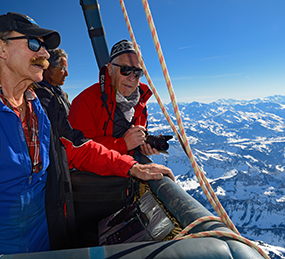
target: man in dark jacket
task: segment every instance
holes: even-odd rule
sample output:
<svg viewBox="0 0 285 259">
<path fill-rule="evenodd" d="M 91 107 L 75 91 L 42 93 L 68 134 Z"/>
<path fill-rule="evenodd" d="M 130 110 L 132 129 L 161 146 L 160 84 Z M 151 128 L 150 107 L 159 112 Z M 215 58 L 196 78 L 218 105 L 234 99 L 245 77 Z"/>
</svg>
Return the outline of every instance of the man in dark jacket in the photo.
<svg viewBox="0 0 285 259">
<path fill-rule="evenodd" d="M 58 49 L 49 50 L 50 55 L 49 62 L 49 67 L 45 70 L 44 71 L 43 76 L 44 78 L 41 84 L 47 87 L 52 91 L 55 92 L 59 99 L 58 99 L 63 106 L 65 110 L 67 115 L 68 115 L 70 106 L 67 93 L 63 91 L 61 86 L 65 84 L 65 79 L 68 75 L 68 61 L 67 63 L 68 56 L 66 52 L 62 49 L 56 48 Z"/>
<path fill-rule="evenodd" d="M 124 177 L 134 176 L 143 180 L 156 179 L 161 179 L 163 174 L 167 174 L 174 180 L 171 170 L 161 165 L 154 164 L 150 165 L 141 165 L 136 163 L 133 158 L 127 155 L 121 155 L 115 151 L 109 150 L 102 145 L 90 140 L 86 139 L 81 131 L 72 128 L 67 120 L 68 108 L 69 110 L 68 102 L 59 84 L 65 80 L 59 80 L 62 74 L 67 75 L 67 56 L 64 51 L 55 49 L 50 52 L 51 65 L 44 73 L 44 80 L 39 83 L 35 91 L 51 123 L 50 165 L 48 169 L 48 177 L 46 195 L 47 217 L 52 222 L 49 226 L 51 249 L 61 249 L 76 246 L 76 233 L 74 219 L 73 201 L 69 169 L 75 168 L 80 171 L 84 171 L 95 172 L 102 175 L 114 175 Z M 55 210 L 61 216 L 54 217 Z M 54 69 L 63 71 L 58 71 L 53 71 Z"/>
</svg>

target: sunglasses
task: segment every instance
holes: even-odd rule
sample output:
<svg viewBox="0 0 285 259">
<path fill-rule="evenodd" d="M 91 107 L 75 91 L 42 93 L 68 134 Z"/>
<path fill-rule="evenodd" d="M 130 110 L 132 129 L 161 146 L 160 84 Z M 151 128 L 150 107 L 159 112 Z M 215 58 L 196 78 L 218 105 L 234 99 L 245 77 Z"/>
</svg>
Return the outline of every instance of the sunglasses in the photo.
<svg viewBox="0 0 285 259">
<path fill-rule="evenodd" d="M 58 65 L 54 66 L 57 67 L 61 68 L 62 71 L 65 72 L 67 71 L 67 67 Z"/>
<path fill-rule="evenodd" d="M 42 46 L 46 51 L 49 48 L 41 41 L 37 38 L 33 37 L 25 36 L 21 36 L 19 37 L 15 37 L 7 38 L 7 40 L 12 40 L 23 39 L 27 39 L 28 41 L 28 47 L 31 51 L 38 52 Z"/>
<path fill-rule="evenodd" d="M 126 66 L 120 65 L 113 63 L 111 63 L 112 65 L 120 67 L 120 71 L 121 75 L 125 76 L 129 76 L 133 70 L 133 72 L 135 77 L 138 78 L 142 77 L 143 75 L 143 70 L 139 68 Z"/>
</svg>

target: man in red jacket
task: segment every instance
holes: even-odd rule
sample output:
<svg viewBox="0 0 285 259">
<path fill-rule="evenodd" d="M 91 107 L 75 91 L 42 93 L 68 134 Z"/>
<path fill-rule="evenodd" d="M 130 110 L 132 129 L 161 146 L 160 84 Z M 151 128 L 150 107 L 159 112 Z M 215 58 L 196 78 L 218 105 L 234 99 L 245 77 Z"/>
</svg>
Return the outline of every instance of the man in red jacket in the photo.
<svg viewBox="0 0 285 259">
<path fill-rule="evenodd" d="M 66 161 L 61 157 L 67 155 L 68 165 L 70 169 L 75 168 L 81 171 L 90 171 L 102 175 L 114 175 L 122 177 L 126 177 L 133 176 L 143 180 L 157 179 L 161 179 L 164 174 L 170 176 L 174 181 L 174 177 L 170 169 L 160 165 L 154 164 L 142 166 L 136 163 L 133 158 L 125 154 L 121 155 L 117 152 L 106 148 L 96 142 L 85 139 L 83 135 L 79 130 L 71 128 L 67 120 L 67 116 L 69 111 L 68 101 L 62 91 L 61 87 L 57 84 L 63 85 L 64 81 L 62 78 L 63 74 L 67 76 L 67 54 L 61 49 L 50 50 L 50 65 L 48 69 L 44 74 L 44 79 L 35 90 L 51 122 L 54 135 L 54 143 L 57 143 L 56 153 L 59 156 L 58 161 Z M 62 156 L 59 154 L 60 144 L 57 142 L 60 141 L 64 144 L 65 148 Z M 61 73 L 57 73 L 56 69 L 62 69 Z"/>
<path fill-rule="evenodd" d="M 71 184 L 72 175 L 69 170 L 74 168 L 80 171 L 86 171 L 95 173 L 102 176 L 108 176 L 112 175 L 129 178 L 131 176 L 144 180 L 161 179 L 164 173 L 174 180 L 174 177 L 170 169 L 163 166 L 155 164 L 145 165 L 138 164 L 131 156 L 123 155 L 116 151 L 108 149 L 102 145 L 94 141 L 85 138 L 82 132 L 71 127 L 67 119 L 67 115 L 69 111 L 69 104 L 67 99 L 61 88 L 64 83 L 64 78 L 68 75 L 67 68 L 67 54 L 61 49 L 50 50 L 49 67 L 44 73 L 44 80 L 37 85 L 35 91 L 51 123 L 50 152 L 50 165 L 47 170 L 48 172 L 48 178 L 46 188 L 46 203 L 47 217 L 49 221 L 49 230 L 51 249 L 59 249 L 74 248 L 78 237 L 79 245 L 86 245 L 89 236 L 86 236 L 87 241 L 79 234 L 84 229 L 82 225 L 86 224 L 89 229 L 91 224 L 85 215 L 95 218 L 94 213 L 90 212 L 88 201 L 83 202 L 88 207 L 78 208 L 74 194 L 77 190 Z M 101 206 L 95 207 L 94 204 L 90 206 L 95 210 L 102 210 Z M 86 180 L 96 182 L 95 175 Z M 85 179 L 82 184 L 88 190 Z M 93 200 L 100 199 L 96 195 Z M 75 210 L 73 207 L 73 199 L 75 206 Z M 75 226 L 74 219 L 76 219 L 76 229 Z M 85 217 L 81 217 L 82 213 Z"/>
<path fill-rule="evenodd" d="M 72 126 L 82 131 L 87 138 L 90 138 L 102 144 L 109 149 L 113 149 L 123 154 L 137 155 L 139 150 L 140 153 L 147 156 L 160 153 L 156 149 L 145 143 L 147 120 L 147 116 L 146 103 L 152 94 L 147 85 L 139 82 L 140 77 L 144 74 L 134 48 L 132 42 L 126 40 L 122 40 L 114 45 L 111 51 L 109 63 L 100 69 L 100 82 L 93 85 L 86 89 L 73 100 L 70 111 L 69 120 Z"/>
</svg>

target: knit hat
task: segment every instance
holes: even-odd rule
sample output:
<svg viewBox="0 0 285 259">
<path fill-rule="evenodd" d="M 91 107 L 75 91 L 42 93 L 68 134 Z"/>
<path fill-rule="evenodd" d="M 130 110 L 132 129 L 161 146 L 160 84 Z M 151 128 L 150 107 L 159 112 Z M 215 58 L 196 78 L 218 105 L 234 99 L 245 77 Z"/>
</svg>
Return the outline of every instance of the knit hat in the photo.
<svg viewBox="0 0 285 259">
<path fill-rule="evenodd" d="M 39 27 L 39 26 L 33 19 L 26 15 L 12 12 L 8 12 L 8 13 L 4 15 L 0 15 L 0 32 L 13 31 L 15 31 L 27 35 L 25 36 L 36 37 L 42 37 L 45 43 L 49 49 L 53 49 L 57 47 L 60 43 L 60 36 L 58 32 L 53 30 L 45 29 Z"/>
<path fill-rule="evenodd" d="M 116 57 L 125 53 L 132 53 L 136 54 L 136 52 L 132 42 L 125 39 L 123 40 L 122 40 L 117 43 L 112 47 L 110 55 L 110 59 L 109 62 L 110 62 Z M 140 48 L 139 45 L 138 48 Z"/>
</svg>

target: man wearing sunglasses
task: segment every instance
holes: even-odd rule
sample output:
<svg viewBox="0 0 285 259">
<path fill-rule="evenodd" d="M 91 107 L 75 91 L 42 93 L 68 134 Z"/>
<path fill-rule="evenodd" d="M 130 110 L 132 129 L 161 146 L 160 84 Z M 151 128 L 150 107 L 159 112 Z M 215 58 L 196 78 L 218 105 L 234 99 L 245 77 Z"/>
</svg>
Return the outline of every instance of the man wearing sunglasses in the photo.
<svg viewBox="0 0 285 259">
<path fill-rule="evenodd" d="M 100 82 L 86 89 L 75 98 L 72 103 L 69 116 L 69 121 L 73 127 L 81 130 L 87 138 L 90 138 L 104 145 L 109 149 L 117 150 L 122 154 L 129 154 L 135 157 L 141 153 L 147 156 L 160 153 L 155 149 L 145 143 L 147 119 L 146 103 L 152 94 L 148 86 L 138 81 L 143 75 L 143 71 L 140 64 L 133 45 L 129 40 L 122 40 L 115 44 L 111 50 L 109 63 L 101 68 L 99 78 Z"/>
<path fill-rule="evenodd" d="M 0 16 L 0 125 L 0 233 L 0 253 L 7 254 L 50 250 L 47 215 L 45 208 L 45 191 L 47 179 L 47 168 L 49 164 L 50 123 L 42 108 L 38 99 L 31 87 L 34 83 L 42 80 L 43 69 L 47 68 L 49 55 L 46 48 L 56 48 L 60 43 L 60 36 L 58 32 L 41 28 L 28 16 L 16 13 L 9 13 Z"/>
<path fill-rule="evenodd" d="M 50 89 L 45 90 L 47 94 L 39 100 L 33 89 L 37 88 L 36 82 L 43 80 L 43 70 L 48 68 L 48 60 L 50 56 L 46 49 L 55 49 L 60 43 L 60 36 L 58 32 L 41 28 L 28 16 L 16 13 L 9 13 L 0 17 L 0 148 L 0 254 L 10 254 L 43 251 L 55 249 L 71 248 L 74 235 L 69 232 L 74 230 L 71 212 L 73 207 L 69 169 L 70 165 L 71 169 L 77 160 L 76 166 L 91 171 L 95 167 L 99 168 L 101 172 L 112 173 L 116 174 L 115 170 L 126 177 L 130 174 L 143 179 L 160 179 L 163 173 L 167 174 L 174 180 L 171 170 L 157 166 L 150 167 L 139 165 L 130 156 L 121 156 L 118 152 L 109 150 L 97 143 L 85 140 L 82 132 L 74 130 L 70 127 L 65 110 Z M 45 110 L 51 121 L 46 117 Z"/>
<path fill-rule="evenodd" d="M 69 111 L 69 103 L 67 97 L 62 90 L 60 86 L 64 83 L 65 76 L 67 76 L 67 55 L 63 49 L 49 50 L 50 56 L 48 60 L 50 64 L 48 69 L 44 70 L 44 80 L 36 85 L 35 91 L 51 123 L 50 165 L 48 171 L 48 175 L 59 175 L 49 180 L 53 182 L 53 189 L 61 190 L 61 181 L 56 180 L 65 177 L 65 186 L 70 184 L 70 180 L 69 170 L 74 168 L 80 171 L 72 172 L 71 177 L 80 174 L 82 171 L 94 172 L 102 176 L 108 176 L 113 175 L 127 178 L 131 175 L 143 180 L 154 179 L 160 179 L 163 174 L 167 174 L 174 180 L 171 170 L 160 165 L 139 165 L 131 156 L 125 155 L 121 155 L 116 151 L 107 149 L 103 146 L 94 141 L 86 140 L 82 132 L 71 128 L 67 118 Z M 70 222 L 70 215 L 75 215 L 79 246 L 86 246 L 86 242 L 90 244 L 90 235 L 95 236 L 97 231 L 91 231 L 86 240 L 84 225 L 86 225 L 86 219 L 80 215 L 85 215 L 81 208 L 78 209 L 78 202 L 75 198 L 76 211 L 70 203 L 72 194 L 68 189 L 64 188 L 65 195 L 59 203 L 58 209 L 63 207 L 59 205 L 66 205 L 66 213 Z M 62 248 L 63 239 L 59 234 L 51 236 L 52 244 L 57 246 L 55 248 Z M 53 195 L 46 198 L 48 208 L 53 204 L 54 196 L 63 194 L 53 191 Z M 99 180 L 93 174 L 86 182 Z M 60 220 L 57 224 L 60 230 L 63 227 Z M 95 224 L 95 222 L 88 224 L 88 231 L 90 231 L 90 225 Z M 90 218 L 91 211 L 89 209 L 87 219 Z M 97 206 L 93 210 L 98 211 Z M 54 217 L 53 221 L 59 221 Z M 109 177 L 106 181 L 111 181 Z M 76 190 L 75 182 L 73 185 Z M 87 175 L 83 172 L 82 175 Z"/>
</svg>

